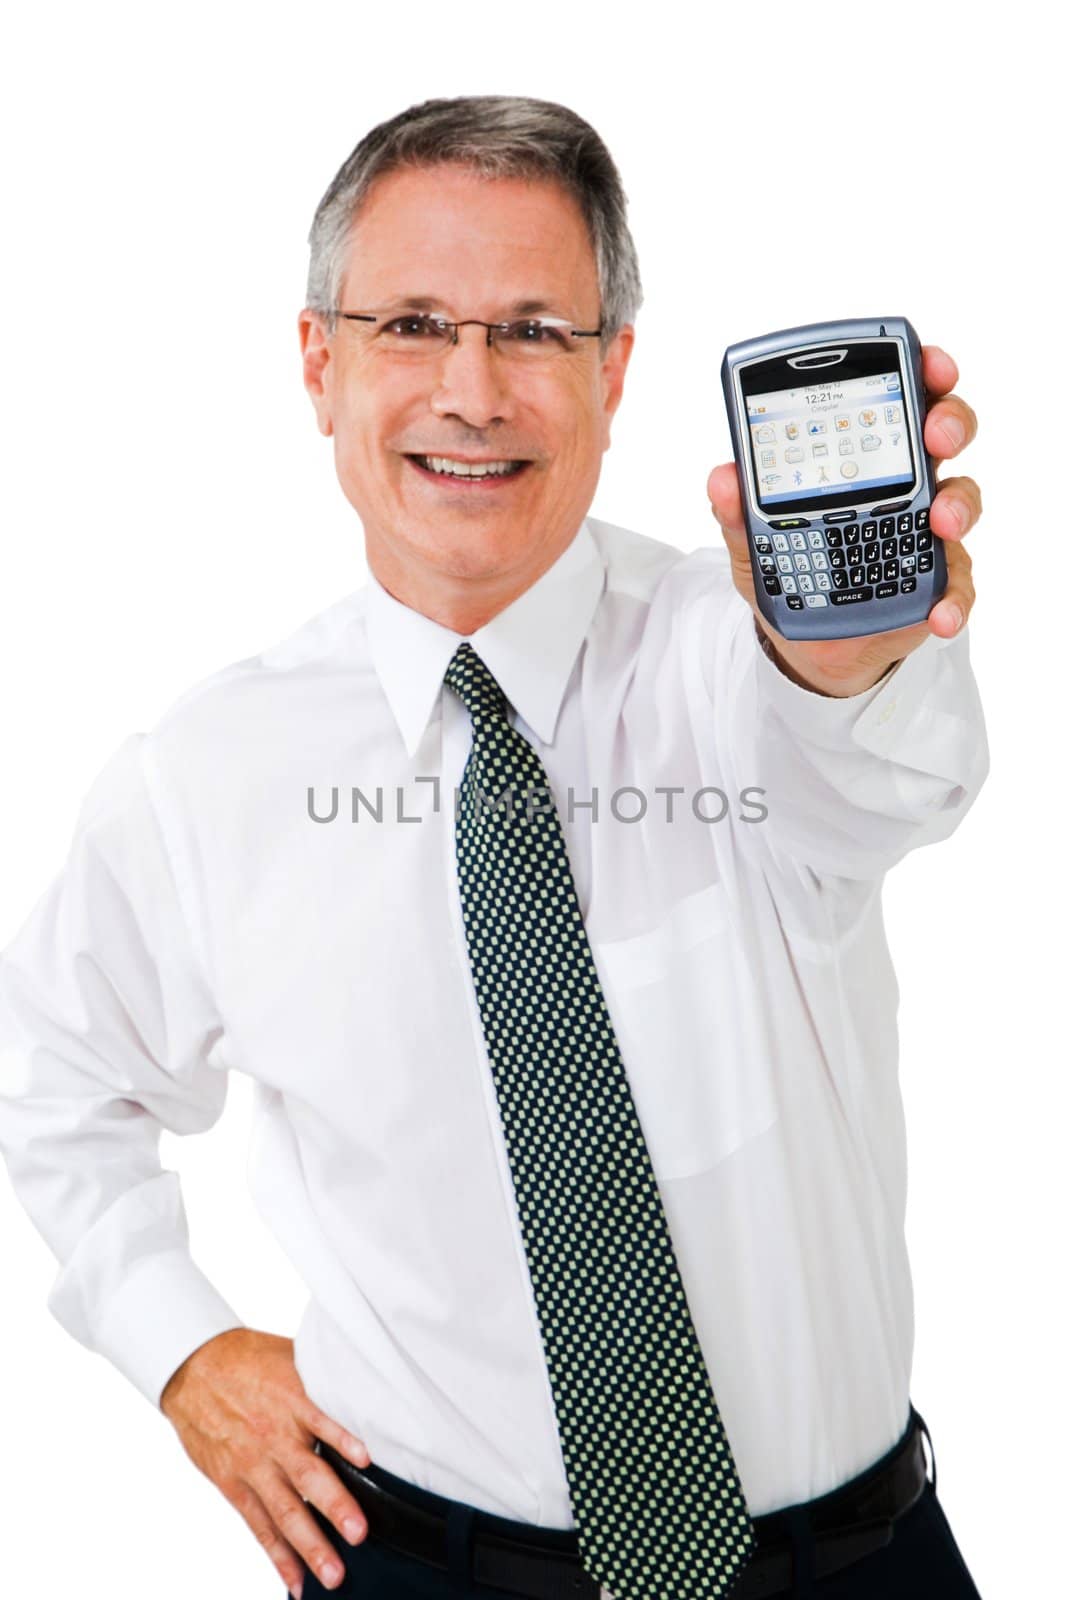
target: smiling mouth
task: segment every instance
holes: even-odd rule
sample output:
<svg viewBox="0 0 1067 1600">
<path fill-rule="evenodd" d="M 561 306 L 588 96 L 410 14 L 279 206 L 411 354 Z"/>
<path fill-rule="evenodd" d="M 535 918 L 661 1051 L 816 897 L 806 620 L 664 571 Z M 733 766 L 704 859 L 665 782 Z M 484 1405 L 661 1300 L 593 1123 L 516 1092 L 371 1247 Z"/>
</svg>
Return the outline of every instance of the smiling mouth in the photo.
<svg viewBox="0 0 1067 1600">
<path fill-rule="evenodd" d="M 531 464 L 528 460 L 507 461 L 506 469 L 500 470 L 499 466 L 487 471 L 482 463 L 469 463 L 466 470 L 451 468 L 439 470 L 430 465 L 431 459 L 443 459 L 408 453 L 405 458 L 425 479 L 454 488 L 474 489 L 481 492 L 497 488 L 522 477 Z"/>
</svg>

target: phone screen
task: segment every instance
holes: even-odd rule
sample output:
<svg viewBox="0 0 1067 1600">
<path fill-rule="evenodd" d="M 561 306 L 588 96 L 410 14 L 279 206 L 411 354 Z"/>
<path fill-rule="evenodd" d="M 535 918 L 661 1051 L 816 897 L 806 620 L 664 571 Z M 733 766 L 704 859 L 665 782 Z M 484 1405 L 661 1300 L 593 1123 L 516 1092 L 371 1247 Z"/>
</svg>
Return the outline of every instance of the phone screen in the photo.
<svg viewBox="0 0 1067 1600">
<path fill-rule="evenodd" d="M 833 363 L 804 369 L 791 366 L 786 356 L 750 364 L 741 375 L 753 480 L 759 505 L 765 509 L 819 509 L 904 496 L 917 484 L 907 405 L 895 343 L 872 340 L 865 345 L 835 349 Z"/>
</svg>

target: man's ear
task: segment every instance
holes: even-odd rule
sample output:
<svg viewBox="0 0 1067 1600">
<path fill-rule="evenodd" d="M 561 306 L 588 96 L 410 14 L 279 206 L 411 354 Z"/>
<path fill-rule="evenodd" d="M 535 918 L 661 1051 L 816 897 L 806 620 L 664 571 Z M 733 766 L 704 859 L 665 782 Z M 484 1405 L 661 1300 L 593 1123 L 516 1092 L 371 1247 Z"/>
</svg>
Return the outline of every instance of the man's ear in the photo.
<svg viewBox="0 0 1067 1600">
<path fill-rule="evenodd" d="M 634 325 L 626 324 L 618 332 L 611 342 L 606 356 L 601 364 L 600 375 L 604 424 L 604 450 L 610 447 L 610 424 L 622 397 L 626 370 L 633 349 L 635 334 Z"/>
<path fill-rule="evenodd" d="M 320 314 L 304 307 L 297 320 L 302 356 L 304 385 L 314 407 L 319 431 L 328 438 L 333 431 L 330 403 L 328 375 L 331 358 L 330 339 Z"/>
</svg>

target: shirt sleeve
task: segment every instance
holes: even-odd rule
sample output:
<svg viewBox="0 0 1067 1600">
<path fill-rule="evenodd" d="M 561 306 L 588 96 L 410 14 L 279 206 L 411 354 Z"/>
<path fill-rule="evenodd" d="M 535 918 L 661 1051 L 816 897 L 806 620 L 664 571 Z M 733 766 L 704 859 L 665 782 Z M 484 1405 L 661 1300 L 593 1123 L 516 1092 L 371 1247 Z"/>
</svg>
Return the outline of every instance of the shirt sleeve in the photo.
<svg viewBox="0 0 1067 1600">
<path fill-rule="evenodd" d="M 189 1256 L 187 1221 L 177 1174 L 162 1169 L 158 1150 L 162 1129 L 186 1135 L 210 1128 L 223 1111 L 228 1079 L 218 1056 L 224 1031 L 191 944 L 174 871 L 151 799 L 144 734 L 134 734 L 111 756 L 82 802 L 66 862 L 0 959 L 0 1144 L 16 1196 L 60 1263 L 47 1306 L 78 1341 L 109 1359 L 156 1406 L 171 1374 L 203 1342 L 243 1323 Z"/>
<path fill-rule="evenodd" d="M 825 696 L 794 683 L 764 650 L 752 610 L 735 591 L 723 625 L 716 627 L 704 616 L 700 649 L 704 687 L 712 698 L 720 759 L 738 786 L 763 790 L 755 799 L 767 810 L 763 820 L 737 827 L 747 849 L 771 856 L 776 866 L 807 869 L 824 878 L 876 880 L 911 850 L 945 838 L 957 828 L 976 797 L 990 768 L 987 736 L 977 685 L 970 665 L 968 628 L 950 640 L 932 635 L 866 691 L 849 697 Z"/>
</svg>

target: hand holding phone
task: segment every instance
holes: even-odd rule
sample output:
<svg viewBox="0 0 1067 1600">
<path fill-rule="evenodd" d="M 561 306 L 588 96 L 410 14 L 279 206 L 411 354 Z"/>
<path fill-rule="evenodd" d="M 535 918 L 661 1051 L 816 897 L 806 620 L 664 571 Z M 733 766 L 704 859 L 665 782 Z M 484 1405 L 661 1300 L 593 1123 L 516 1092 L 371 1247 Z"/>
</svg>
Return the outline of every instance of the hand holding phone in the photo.
<svg viewBox="0 0 1067 1600">
<path fill-rule="evenodd" d="M 806 325 L 730 346 L 723 359 L 722 377 L 750 553 L 756 606 L 784 639 L 831 640 L 891 631 L 924 621 L 947 587 L 944 546 L 930 525 L 930 508 L 937 489 L 933 463 L 923 443 L 926 413 L 920 340 L 905 318 L 884 318 Z"/>
</svg>

